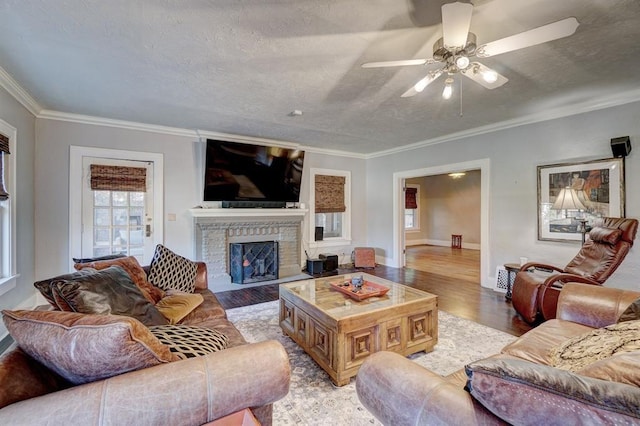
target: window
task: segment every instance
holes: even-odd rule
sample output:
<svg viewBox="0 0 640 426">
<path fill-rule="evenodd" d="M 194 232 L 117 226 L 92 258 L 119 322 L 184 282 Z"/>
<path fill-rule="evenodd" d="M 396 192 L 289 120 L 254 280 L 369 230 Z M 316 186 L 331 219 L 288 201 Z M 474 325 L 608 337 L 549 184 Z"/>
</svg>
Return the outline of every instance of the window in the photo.
<svg viewBox="0 0 640 426">
<path fill-rule="evenodd" d="M 406 231 L 416 231 L 420 229 L 419 223 L 420 211 L 420 184 L 407 184 L 405 188 L 405 208 L 404 212 L 405 220 L 404 222 Z"/>
<path fill-rule="evenodd" d="M 17 133 L 16 129 L 0 119 L 0 234 L 0 294 L 3 294 L 15 287 L 16 265 L 16 258 L 15 254 L 16 250 L 15 229 L 16 220 L 15 203 L 16 195 L 15 191 L 16 149 L 16 139 Z"/>
<path fill-rule="evenodd" d="M 312 168 L 310 172 L 311 187 L 310 196 L 310 207 L 313 219 L 310 225 L 310 247 L 319 247 L 343 245 L 351 244 L 350 227 L 350 171 L 344 171 Z"/>
</svg>

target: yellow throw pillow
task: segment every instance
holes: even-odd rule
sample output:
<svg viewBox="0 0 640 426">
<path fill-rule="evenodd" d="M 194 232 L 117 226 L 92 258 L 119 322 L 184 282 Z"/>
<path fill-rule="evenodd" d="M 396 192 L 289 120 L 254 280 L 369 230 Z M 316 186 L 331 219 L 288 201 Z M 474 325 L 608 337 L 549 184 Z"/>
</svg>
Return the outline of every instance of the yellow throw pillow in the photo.
<svg viewBox="0 0 640 426">
<path fill-rule="evenodd" d="M 155 306 L 160 312 L 168 320 L 170 324 L 177 324 L 203 302 L 204 300 L 202 295 L 197 293 L 188 293 L 169 290 L 166 294 Z"/>
</svg>

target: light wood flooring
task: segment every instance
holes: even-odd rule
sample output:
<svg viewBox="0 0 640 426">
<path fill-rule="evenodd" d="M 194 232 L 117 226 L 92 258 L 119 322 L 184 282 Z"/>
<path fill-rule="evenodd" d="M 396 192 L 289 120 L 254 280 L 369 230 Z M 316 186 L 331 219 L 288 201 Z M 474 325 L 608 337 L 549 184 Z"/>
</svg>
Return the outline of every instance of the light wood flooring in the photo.
<svg viewBox="0 0 640 426">
<path fill-rule="evenodd" d="M 453 249 L 449 247 L 429 246 L 407 247 L 407 268 L 395 268 L 379 265 L 372 269 L 362 269 L 362 271 L 429 292 L 438 295 L 438 304 L 440 309 L 454 315 L 518 336 L 531 329 L 529 325 L 522 321 L 512 308 L 511 303 L 505 300 L 504 294 L 480 286 L 479 269 L 480 251 L 465 249 Z M 270 301 L 278 299 L 278 284 L 267 285 L 215 294 L 226 309 Z M 340 268 L 337 273 L 346 273 L 353 272 L 354 268 Z"/>
</svg>

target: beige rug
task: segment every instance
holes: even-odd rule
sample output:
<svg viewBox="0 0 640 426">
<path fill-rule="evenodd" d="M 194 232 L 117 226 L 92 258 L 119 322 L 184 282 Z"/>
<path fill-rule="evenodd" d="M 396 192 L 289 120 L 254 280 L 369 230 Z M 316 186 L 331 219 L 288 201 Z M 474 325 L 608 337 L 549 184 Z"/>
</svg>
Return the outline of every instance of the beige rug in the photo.
<svg viewBox="0 0 640 426">
<path fill-rule="evenodd" d="M 360 403 L 355 392 L 355 378 L 349 384 L 338 388 L 333 386 L 327 374 L 301 349 L 290 339 L 283 335 L 278 323 L 278 301 L 227 310 L 228 316 L 250 343 L 273 339 L 280 341 L 288 352 L 292 368 L 292 374 L 290 392 L 286 397 L 274 404 L 274 425 L 381 425 Z M 439 342 L 431 353 L 426 354 L 422 352 L 409 357 L 419 364 L 439 374 L 446 375 L 454 372 L 466 364 L 498 352 L 501 348 L 515 339 L 515 337 L 497 330 L 439 311 Z"/>
</svg>

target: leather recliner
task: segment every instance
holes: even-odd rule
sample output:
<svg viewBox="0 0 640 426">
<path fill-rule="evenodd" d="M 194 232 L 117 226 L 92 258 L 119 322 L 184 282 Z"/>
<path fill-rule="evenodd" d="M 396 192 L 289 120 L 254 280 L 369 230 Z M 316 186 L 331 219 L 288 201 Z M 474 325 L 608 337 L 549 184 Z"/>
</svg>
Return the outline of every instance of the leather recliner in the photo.
<svg viewBox="0 0 640 426">
<path fill-rule="evenodd" d="M 638 229 L 638 220 L 625 218 L 603 218 L 602 222 L 590 230 L 587 240 L 578 253 L 564 268 L 542 263 L 532 262 L 523 265 L 517 274 L 513 285 L 512 302 L 514 308 L 526 322 L 533 324 L 542 317 L 546 320 L 555 318 L 558 296 L 563 285 L 567 282 L 576 282 L 597 285 L 602 285 L 620 265 L 632 246 Z"/>
</svg>

